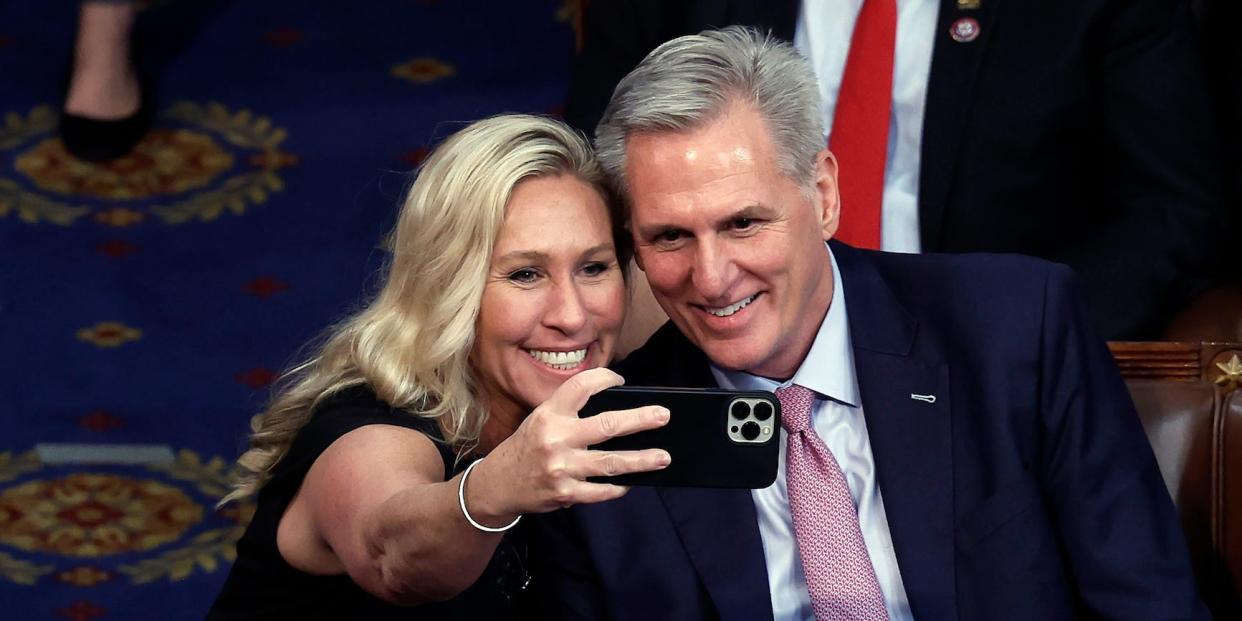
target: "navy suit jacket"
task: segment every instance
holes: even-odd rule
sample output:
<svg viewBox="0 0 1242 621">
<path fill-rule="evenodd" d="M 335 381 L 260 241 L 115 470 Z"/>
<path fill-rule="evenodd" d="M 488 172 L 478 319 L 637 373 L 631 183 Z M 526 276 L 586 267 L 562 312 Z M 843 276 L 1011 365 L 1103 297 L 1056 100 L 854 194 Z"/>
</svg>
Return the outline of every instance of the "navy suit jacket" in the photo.
<svg viewBox="0 0 1242 621">
<path fill-rule="evenodd" d="M 959 8 L 957 0 L 940 0 L 924 113 L 918 197 L 921 248 L 925 252 L 1015 252 L 1068 264 L 1082 277 L 1097 326 L 1107 339 L 1154 339 L 1171 316 L 1212 283 L 1220 270 L 1234 213 L 1226 209 L 1217 130 L 1185 0 L 981 0 L 976 8 Z M 587 5 L 583 48 L 575 63 L 565 114 L 567 122 L 592 133 L 617 83 L 653 48 L 674 37 L 733 24 L 756 26 L 792 40 L 800 3 L 789 0 L 598 0 Z M 966 17 L 979 21 L 979 35 L 973 42 L 958 43 L 949 36 L 953 22 Z"/>
<path fill-rule="evenodd" d="M 859 250 L 832 241 L 849 307 L 849 326 L 866 422 L 898 563 L 915 618 L 963 620 L 1109 618 L 1134 620 L 1208 618 L 1198 595 L 1178 519 L 1126 389 L 1103 341 L 1094 333 L 1068 268 L 1034 259 L 999 255 L 901 255 Z M 616 501 L 559 511 L 536 520 L 534 557 L 549 617 L 632 619 L 726 619 L 748 621 L 772 618 L 764 555 L 750 491 L 637 487 Z M 669 323 L 617 368 L 630 385 L 715 386 L 704 355 Z M 912 394 L 937 396 L 935 403 L 911 399 Z"/>
</svg>

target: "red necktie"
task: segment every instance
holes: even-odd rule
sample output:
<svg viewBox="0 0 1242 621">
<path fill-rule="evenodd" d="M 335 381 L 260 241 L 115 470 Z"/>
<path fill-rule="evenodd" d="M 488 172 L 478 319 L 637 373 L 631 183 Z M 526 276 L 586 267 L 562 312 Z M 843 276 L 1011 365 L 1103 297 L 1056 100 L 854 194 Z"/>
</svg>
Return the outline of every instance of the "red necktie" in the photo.
<svg viewBox="0 0 1242 621">
<path fill-rule="evenodd" d="M 895 0 L 864 0 L 854 28 L 834 115 L 829 144 L 841 165 L 838 180 L 841 197 L 841 221 L 836 237 L 854 246 L 875 249 L 880 248 L 881 213 L 892 93 L 893 65 L 897 16 Z"/>
<path fill-rule="evenodd" d="M 812 607 L 817 621 L 888 621 L 885 602 L 861 532 L 856 509 L 845 476 L 831 451 L 809 425 L 814 392 L 795 383 L 775 391 L 781 404 L 782 423 L 788 434 L 786 460 L 787 487 L 795 537 L 802 560 Z"/>
</svg>

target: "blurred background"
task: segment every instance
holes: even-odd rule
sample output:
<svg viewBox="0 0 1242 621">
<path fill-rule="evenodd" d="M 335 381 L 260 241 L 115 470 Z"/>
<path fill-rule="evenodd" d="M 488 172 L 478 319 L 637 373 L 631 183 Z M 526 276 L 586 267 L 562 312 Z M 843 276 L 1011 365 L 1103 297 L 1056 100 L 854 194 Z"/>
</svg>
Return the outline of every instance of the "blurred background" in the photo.
<svg viewBox="0 0 1242 621">
<path fill-rule="evenodd" d="M 0 2 L 0 353 L 0 619 L 200 619 L 221 585 L 249 506 L 214 512 L 229 464 L 239 454 L 250 419 L 268 399 L 270 383 L 308 341 L 371 292 L 383 259 L 382 242 L 413 169 L 436 142 L 469 121 L 502 112 L 560 113 L 575 43 L 575 2 L 459 3 L 430 0 L 353 3 L 313 1 L 223 2 L 157 0 L 141 5 L 134 35 L 140 78 L 154 94 L 155 124 L 132 154 L 104 165 L 81 162 L 66 153 L 55 132 L 73 54 L 78 4 L 61 0 Z M 72 444 L 102 445 L 94 453 Z"/>
</svg>

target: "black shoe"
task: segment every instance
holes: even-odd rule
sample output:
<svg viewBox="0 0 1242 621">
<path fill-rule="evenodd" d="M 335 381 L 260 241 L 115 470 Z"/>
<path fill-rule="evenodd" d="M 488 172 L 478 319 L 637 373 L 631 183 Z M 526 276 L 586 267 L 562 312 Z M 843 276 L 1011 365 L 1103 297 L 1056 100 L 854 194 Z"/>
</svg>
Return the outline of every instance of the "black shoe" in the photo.
<svg viewBox="0 0 1242 621">
<path fill-rule="evenodd" d="M 129 116 L 114 120 L 98 120 L 63 112 L 59 124 L 59 133 L 66 150 L 79 159 L 96 163 L 103 163 L 125 156 L 140 142 L 150 128 L 152 121 L 151 107 L 147 96 L 142 94 L 139 109 Z"/>
<path fill-rule="evenodd" d="M 139 94 L 139 108 L 133 113 L 120 119 L 103 120 L 76 115 L 62 110 L 58 130 L 61 139 L 67 151 L 78 159 L 95 163 L 104 163 L 128 155 L 150 129 L 154 119 L 154 92 L 151 77 L 144 64 L 140 49 L 141 42 L 137 35 L 137 21 L 130 36 L 129 62 L 138 82 Z M 73 74 L 73 60 L 71 55 L 71 63 L 65 75 L 64 90 L 66 99 Z M 76 54 L 76 41 L 73 48 Z"/>
</svg>

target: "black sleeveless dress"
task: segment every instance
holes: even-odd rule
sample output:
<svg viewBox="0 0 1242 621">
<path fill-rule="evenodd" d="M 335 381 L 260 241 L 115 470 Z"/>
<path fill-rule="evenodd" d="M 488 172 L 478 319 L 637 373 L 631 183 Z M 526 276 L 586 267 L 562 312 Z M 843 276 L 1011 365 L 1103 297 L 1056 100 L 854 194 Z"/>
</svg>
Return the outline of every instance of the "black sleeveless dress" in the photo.
<svg viewBox="0 0 1242 621">
<path fill-rule="evenodd" d="M 526 590 L 530 578 L 526 571 L 526 537 L 521 525 L 507 533 L 484 573 L 470 588 L 452 600 L 409 607 L 387 603 L 361 589 L 345 574 L 326 576 L 309 575 L 290 566 L 278 552 L 276 534 L 280 519 L 316 458 L 341 436 L 362 426 L 376 424 L 394 425 L 417 430 L 435 440 L 444 462 L 446 481 L 470 463 L 465 459 L 454 468 L 455 455 L 443 441 L 437 423 L 396 410 L 379 400 L 369 389 L 360 388 L 344 391 L 323 404 L 296 437 L 290 449 L 259 494 L 255 516 L 237 546 L 237 557 L 221 592 L 207 616 L 208 621 L 276 619 L 394 619 L 413 620 L 516 619 L 531 618 Z"/>
</svg>

